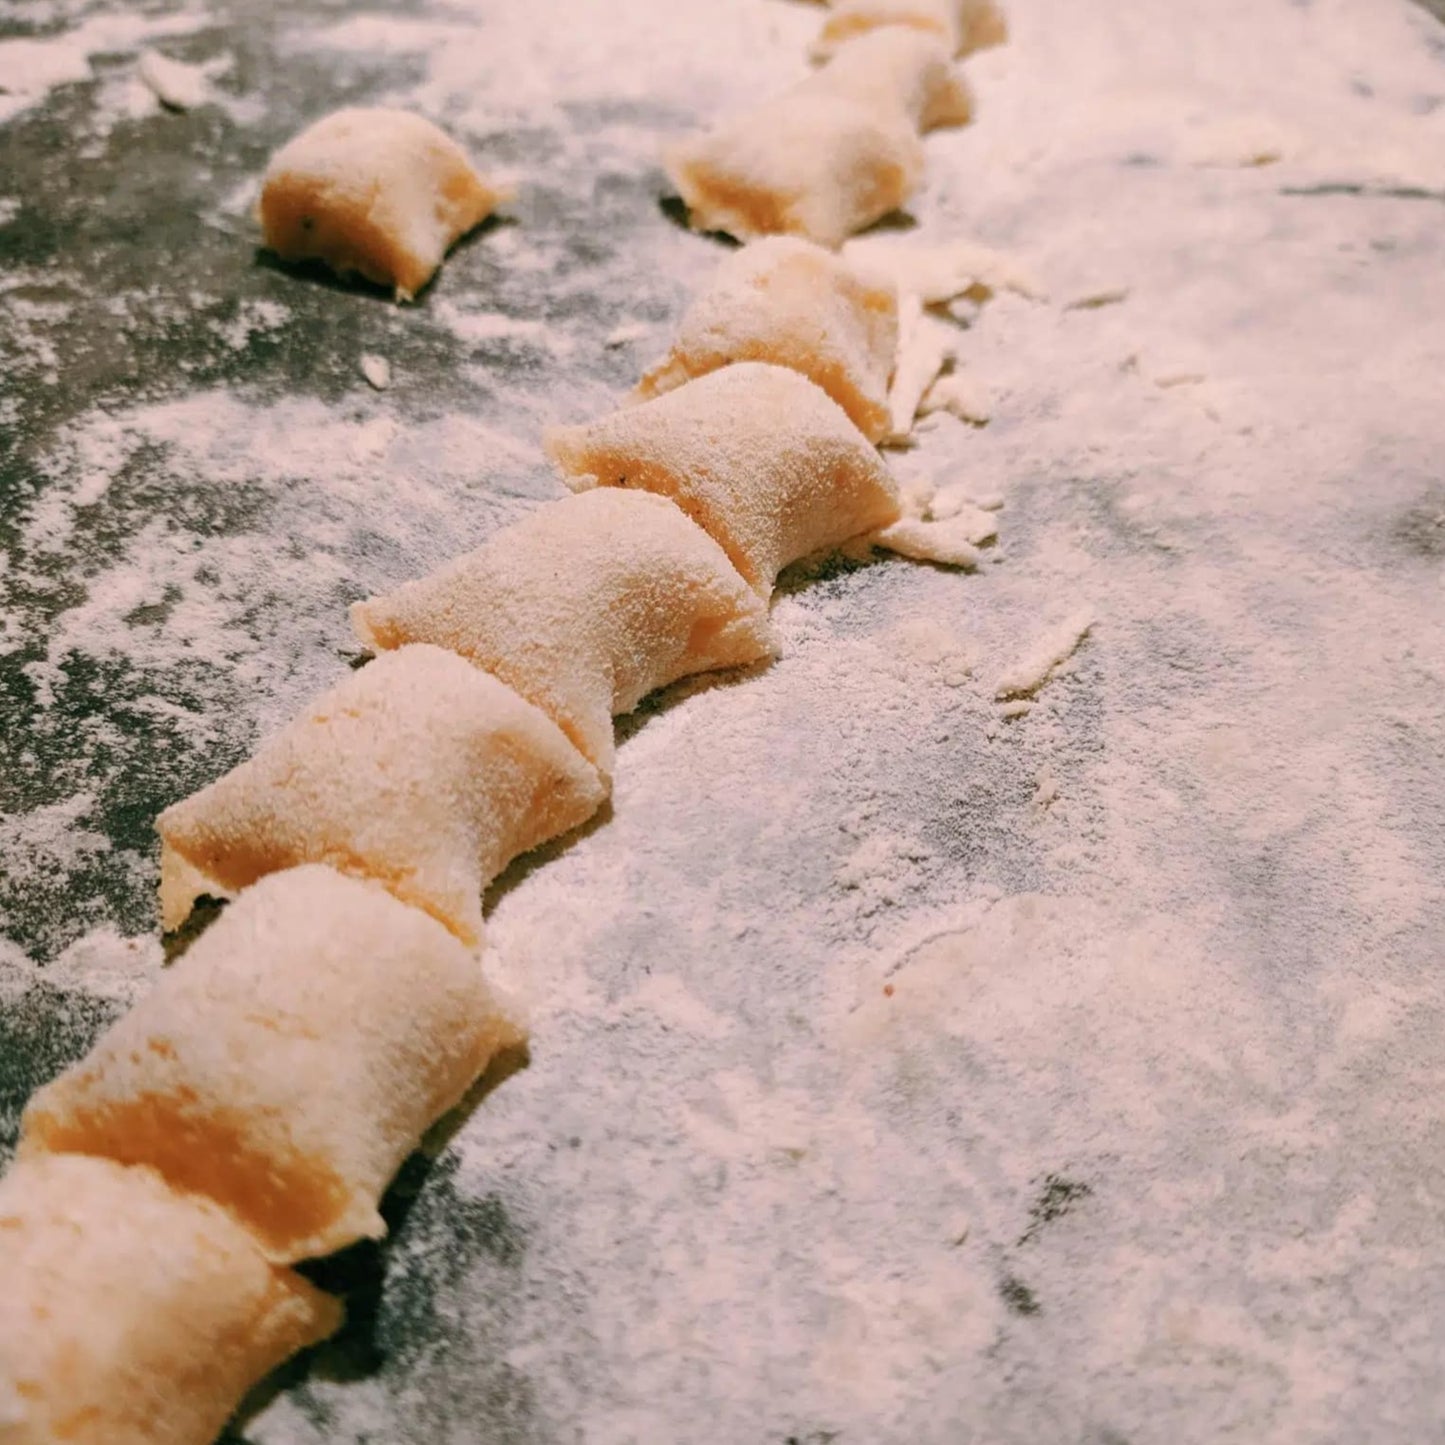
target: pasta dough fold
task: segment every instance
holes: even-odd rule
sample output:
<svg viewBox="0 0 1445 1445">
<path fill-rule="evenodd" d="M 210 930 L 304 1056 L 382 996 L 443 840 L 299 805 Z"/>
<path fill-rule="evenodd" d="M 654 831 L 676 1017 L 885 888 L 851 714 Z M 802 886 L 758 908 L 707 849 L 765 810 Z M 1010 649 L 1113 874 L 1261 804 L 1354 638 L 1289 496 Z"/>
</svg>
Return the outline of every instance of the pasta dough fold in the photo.
<svg viewBox="0 0 1445 1445">
<path fill-rule="evenodd" d="M 635 393 L 646 400 L 737 361 L 761 361 L 791 368 L 822 388 L 870 441 L 878 442 L 889 430 L 888 383 L 899 336 L 896 288 L 867 278 L 826 249 L 796 238 L 776 237 L 751 243 L 726 258 L 684 316 L 669 355 L 645 374 Z"/>
<path fill-rule="evenodd" d="M 447 647 L 492 673 L 550 716 L 591 762 L 610 775 L 614 752 L 612 716 L 629 711 L 650 691 L 691 673 L 746 664 L 773 656 L 777 652 L 764 607 L 710 536 L 661 496 L 608 490 L 576 495 L 547 505 L 492 537 L 483 547 L 392 593 L 353 605 L 352 622 L 361 641 L 379 651 L 421 641 Z"/>
<path fill-rule="evenodd" d="M 435 920 L 395 899 L 379 886 L 311 865 L 271 875 L 245 891 L 136 1007 L 111 1028 L 86 1057 L 36 1094 L 23 1115 L 22 1154 L 80 1153 L 154 1167 L 176 1188 L 211 1198 L 251 1231 L 273 1262 L 290 1263 L 386 1233 L 377 1205 L 388 1181 L 431 1123 L 458 1101 L 498 1049 L 520 1038 L 493 1001 L 476 958 Z"/>
<path fill-rule="evenodd" d="M 265 245 L 286 261 L 320 260 L 340 275 L 356 273 L 377 284 L 394 288 L 397 300 L 409 300 L 427 284 L 453 243 L 489 215 L 508 193 L 482 180 L 461 149 L 430 121 L 405 111 L 380 108 L 349 108 L 328 115 L 297 135 L 273 157 L 264 178 L 258 209 Z"/>
<path fill-rule="evenodd" d="M 924 160 L 921 142 L 907 117 L 813 85 L 813 78 L 748 111 L 724 119 L 711 130 L 667 147 L 663 166 L 689 210 L 691 222 L 697 229 L 722 231 L 744 240 L 775 234 L 799 235 L 835 249 L 850 235 L 905 204 L 922 179 Z"/>
<path fill-rule="evenodd" d="M 768 596 L 778 573 L 787 563 L 898 519 L 900 512 L 897 490 L 877 453 L 837 404 L 805 377 L 783 367 L 744 361 L 710 373 L 660 397 L 581 426 L 551 429 L 543 443 L 574 490 L 600 485 L 634 487 L 668 496 L 713 536 L 759 595 Z"/>
<path fill-rule="evenodd" d="M 420 645 L 386 654 L 333 688 L 262 746 L 256 756 L 161 814 L 161 902 L 164 927 L 176 928 L 202 893 L 226 899 L 266 874 L 311 861 L 380 881 L 397 897 L 432 914 L 470 945 L 481 939 L 481 892 L 512 858 L 584 822 L 602 802 L 606 791 L 601 778 L 548 717 L 500 682 L 448 651 Z"/>
<path fill-rule="evenodd" d="M 208 1201 L 175 1194 L 155 1172 L 82 1156 L 52 1156 L 21 1161 L 0 1182 L 0 1436 L 12 1445 L 210 1445 L 251 1385 L 292 1353 L 329 1335 L 341 1321 L 341 1306 L 292 1272 L 270 1266 L 240 1227 Z"/>
</svg>

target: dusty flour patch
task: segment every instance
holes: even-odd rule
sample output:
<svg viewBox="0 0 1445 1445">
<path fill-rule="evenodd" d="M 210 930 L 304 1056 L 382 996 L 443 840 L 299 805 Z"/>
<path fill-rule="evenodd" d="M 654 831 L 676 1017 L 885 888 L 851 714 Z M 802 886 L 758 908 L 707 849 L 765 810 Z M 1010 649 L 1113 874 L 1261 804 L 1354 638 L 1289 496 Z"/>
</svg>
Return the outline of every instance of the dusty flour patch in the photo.
<svg viewBox="0 0 1445 1445">
<path fill-rule="evenodd" d="M 1094 8 L 1013 0 L 1013 43 L 970 61 L 979 125 L 931 139 L 919 231 L 1015 260 L 1055 301 L 995 292 L 936 320 L 989 398 L 986 428 L 943 416 L 894 467 L 990 544 L 970 576 L 889 560 L 799 568 L 774 605 L 785 656 L 758 677 L 685 684 L 625 722 L 611 819 L 505 878 L 488 899 L 493 966 L 533 1014 L 533 1063 L 496 1090 L 392 1196 L 393 1247 L 347 1281 L 357 1322 L 332 1355 L 247 1424 L 247 1437 L 286 1445 L 374 1439 L 910 1441 L 1193 1438 L 1288 1441 L 1430 1435 L 1444 1260 L 1430 1203 L 1445 1187 L 1427 1101 L 1439 1095 L 1441 754 L 1439 408 L 1441 277 L 1439 32 L 1419 9 L 1375 0 Z M 622 0 L 584 36 L 541 6 L 288 18 L 234 85 L 264 103 L 252 129 L 193 132 L 211 271 L 129 280 L 104 303 L 118 330 L 162 327 L 169 363 L 61 412 L 45 399 L 115 361 L 65 340 L 94 288 L 82 257 L 15 259 L 0 278 L 17 360 L 6 372 L 16 486 L 0 580 L 5 713 L 3 925 L 25 948 L 0 971 L 27 999 L 7 1101 L 79 1051 L 154 958 L 128 956 L 151 916 L 153 812 L 229 764 L 347 666 L 346 601 L 425 570 L 558 489 L 534 445 L 540 426 L 609 410 L 720 252 L 662 214 L 656 144 L 795 78 L 817 11 L 761 0 L 717 11 Z M 431 295 L 409 313 L 252 264 L 242 147 L 265 148 L 339 95 L 419 107 L 523 184 L 511 217 L 454 252 Z M 1085 603 L 1097 624 L 1040 688 L 1001 704 L 997 681 Z M 388 357 L 393 385 L 372 392 L 357 358 Z M 14 184 L 16 229 L 51 198 Z M 203 125 L 208 109 L 144 124 Z"/>
</svg>

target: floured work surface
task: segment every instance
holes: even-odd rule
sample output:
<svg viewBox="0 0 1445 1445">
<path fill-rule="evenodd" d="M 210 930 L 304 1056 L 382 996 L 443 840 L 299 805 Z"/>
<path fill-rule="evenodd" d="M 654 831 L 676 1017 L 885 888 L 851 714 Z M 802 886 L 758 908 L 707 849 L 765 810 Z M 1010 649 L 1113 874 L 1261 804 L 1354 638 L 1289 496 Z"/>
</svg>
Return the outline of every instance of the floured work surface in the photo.
<svg viewBox="0 0 1445 1445">
<path fill-rule="evenodd" d="M 999 537 L 973 575 L 892 560 L 800 570 L 774 610 L 786 656 L 759 677 L 685 685 L 623 723 L 612 817 L 568 847 L 512 870 L 487 901 L 498 972 L 532 1007 L 534 1056 L 406 1169 L 386 1205 L 394 1239 L 325 1267 L 349 1296 L 349 1331 L 257 1397 L 241 1428 L 253 1442 L 1290 1440 L 1424 1439 L 1438 1427 L 1445 1173 L 1434 1119 L 1441 1075 L 1445 489 L 1441 484 L 1445 197 L 1445 35 L 1425 9 L 1385 0 L 1093 6 L 1012 0 L 1010 45 L 969 60 L 978 125 L 930 137 L 919 233 L 999 247 L 1046 280 L 1048 303 L 1000 294 L 966 316 L 959 367 L 987 396 L 986 428 L 942 416 L 894 466 L 998 511 Z M 564 23 L 550 6 L 153 8 L 140 13 L 6 2 L 0 22 L 42 48 L 0 49 L 0 678 L 4 1145 L 28 1090 L 73 1058 L 155 969 L 153 815 L 223 771 L 348 667 L 347 603 L 424 572 L 560 490 L 536 444 L 542 426 L 600 416 L 636 381 L 721 253 L 661 208 L 657 144 L 795 80 L 821 12 L 768 0 L 712 8 L 628 0 Z M 248 185 L 300 125 L 340 104 L 410 105 L 444 124 L 486 171 L 515 173 L 519 199 L 455 253 L 414 308 L 257 260 Z M 211 101 L 165 110 L 133 72 L 144 47 L 203 68 Z M 364 354 L 391 364 L 383 392 L 361 374 Z"/>
</svg>

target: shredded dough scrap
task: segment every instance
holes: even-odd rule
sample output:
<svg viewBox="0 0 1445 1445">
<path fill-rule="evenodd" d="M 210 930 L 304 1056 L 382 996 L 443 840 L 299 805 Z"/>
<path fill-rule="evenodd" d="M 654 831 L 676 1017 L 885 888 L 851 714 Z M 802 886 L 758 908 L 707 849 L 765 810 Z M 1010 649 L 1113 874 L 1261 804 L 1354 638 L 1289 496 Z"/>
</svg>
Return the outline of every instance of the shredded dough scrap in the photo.
<svg viewBox="0 0 1445 1445">
<path fill-rule="evenodd" d="M 898 342 L 897 292 L 891 283 L 870 281 L 830 251 L 798 238 L 776 237 L 751 243 L 727 258 L 685 314 L 669 355 L 645 374 L 635 394 L 646 400 L 736 361 L 761 361 L 792 368 L 823 389 L 871 442 L 878 442 L 889 430 L 888 383 Z"/>
<path fill-rule="evenodd" d="M 887 112 L 903 113 L 917 132 L 969 123 L 976 109 L 972 91 L 942 39 L 928 31 L 900 25 L 889 25 L 865 32 L 842 46 L 806 84 L 811 89 L 832 93 Z"/>
<path fill-rule="evenodd" d="M 956 57 L 1004 43 L 1008 37 L 1007 21 L 993 0 L 836 0 L 812 50 L 815 57 L 824 57 L 856 36 L 884 27 L 905 26 L 938 36 Z"/>
<path fill-rule="evenodd" d="M 247 1234 L 214 1204 L 174 1193 L 154 1171 L 81 1156 L 51 1156 L 19 1161 L 0 1182 L 0 1440 L 19 1445 L 210 1445 L 251 1386 L 292 1353 L 329 1335 L 341 1322 L 341 1306 L 299 1276 L 268 1264 Z"/>
<path fill-rule="evenodd" d="M 720 369 L 653 400 L 581 426 L 551 429 L 544 438 L 545 446 L 574 490 L 601 486 L 633 487 L 670 497 L 719 542 L 740 572 L 763 597 L 769 594 L 779 571 L 788 563 L 894 521 L 901 514 L 897 491 L 880 457 L 839 406 L 811 382 L 790 369 L 746 361 Z"/>
<path fill-rule="evenodd" d="M 811 79 L 752 109 L 719 122 L 712 130 L 666 148 L 664 167 L 688 208 L 692 224 L 698 229 L 722 231 L 744 240 L 766 235 L 799 235 L 835 249 L 850 235 L 904 205 L 921 181 L 925 161 L 921 143 L 908 117 L 858 103 L 852 97 L 814 88 Z"/>
<path fill-rule="evenodd" d="M 651 691 L 692 673 L 753 663 L 777 654 L 765 607 L 713 539 L 664 497 L 608 488 L 575 495 L 542 507 L 477 550 L 387 596 L 353 604 L 352 623 L 363 643 L 378 651 L 420 641 L 447 647 L 492 673 L 552 718 L 590 761 L 610 775 L 614 752 L 612 716 L 629 711 Z"/>
<path fill-rule="evenodd" d="M 386 1234 L 376 1204 L 396 1169 L 433 1121 L 457 1102 L 499 1048 L 520 1040 L 493 1000 L 476 957 L 434 919 L 399 902 L 379 886 L 312 865 L 272 875 L 245 892 L 84 1059 L 34 1096 L 24 1115 L 21 1154 L 82 1153 L 155 1168 L 176 1189 L 211 1198 L 253 1233 L 269 1260 L 288 1264 Z"/>
<path fill-rule="evenodd" d="M 482 936 L 481 892 L 512 858 L 584 822 L 602 803 L 606 790 L 599 775 L 547 716 L 497 680 L 450 652 L 420 644 L 384 655 L 316 700 L 307 711 L 264 744 L 256 756 L 159 816 L 163 926 L 176 928 L 201 894 L 227 899 L 267 874 L 307 862 L 325 862 L 344 872 L 376 879 L 402 900 L 432 914 L 470 945 Z"/>
<path fill-rule="evenodd" d="M 408 112 L 381 108 L 349 108 L 330 114 L 298 135 L 274 156 L 265 175 L 258 209 L 266 246 L 288 262 L 319 260 L 342 276 L 353 273 L 394 290 L 398 300 L 411 300 L 433 276 L 451 245 L 490 214 L 507 193 L 481 179 L 461 149 L 430 121 Z"/>
</svg>

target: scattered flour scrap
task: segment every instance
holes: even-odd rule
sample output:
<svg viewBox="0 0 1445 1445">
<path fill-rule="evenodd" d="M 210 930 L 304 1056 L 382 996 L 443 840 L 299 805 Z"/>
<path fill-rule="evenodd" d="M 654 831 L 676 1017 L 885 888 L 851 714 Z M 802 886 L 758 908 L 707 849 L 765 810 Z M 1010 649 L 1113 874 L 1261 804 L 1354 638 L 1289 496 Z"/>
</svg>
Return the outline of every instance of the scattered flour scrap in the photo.
<svg viewBox="0 0 1445 1445">
<path fill-rule="evenodd" d="M 604 339 L 604 346 L 613 349 L 644 339 L 650 335 L 652 329 L 647 323 L 638 323 L 620 325 Z"/>
<path fill-rule="evenodd" d="M 364 353 L 360 359 L 360 370 L 367 382 L 377 391 L 385 391 L 391 383 L 391 369 L 389 361 L 384 357 L 371 353 Z"/>
<path fill-rule="evenodd" d="M 1050 764 L 1046 762 L 1035 776 L 1036 790 L 1031 802 L 1041 811 L 1047 810 L 1059 797 L 1059 787 L 1058 780 Z"/>
<path fill-rule="evenodd" d="M 981 385 L 974 378 L 954 370 L 938 376 L 923 395 L 918 406 L 918 413 L 925 416 L 942 412 L 947 413 L 968 424 L 984 426 L 990 419 L 989 402 Z"/>
<path fill-rule="evenodd" d="M 1213 121 L 1190 137 L 1183 148 L 1185 162 L 1200 168 L 1258 168 L 1278 163 L 1299 147 L 1300 137 L 1284 124 L 1268 116 L 1242 115 Z"/>
<path fill-rule="evenodd" d="M 937 491 L 931 498 L 925 515 L 936 521 L 946 520 L 969 508 L 984 512 L 995 512 L 1003 509 L 1005 502 L 1004 498 L 996 494 L 972 495 L 963 488 L 955 486 Z M 974 540 L 987 540 L 982 536 Z"/>
<path fill-rule="evenodd" d="M 937 522 L 915 517 L 905 517 L 894 523 L 866 535 L 866 540 L 870 545 L 916 560 L 967 568 L 976 568 L 982 559 L 977 547 L 969 540 L 967 524 L 960 526 L 958 518 Z"/>
<path fill-rule="evenodd" d="M 206 104 L 211 94 L 206 72 L 203 68 L 174 60 L 155 51 L 147 51 L 142 54 L 137 67 L 138 76 L 164 106 L 170 109 L 183 111 Z"/>
<path fill-rule="evenodd" d="M 1119 286 L 1104 288 L 1086 293 L 1065 304 L 1063 309 L 1067 311 L 1100 309 L 1125 302 L 1130 294 L 1130 288 Z"/>
<path fill-rule="evenodd" d="M 968 240 L 931 244 L 880 236 L 852 239 L 842 248 L 845 259 L 868 273 L 893 283 L 901 294 L 915 294 L 927 305 L 939 305 L 979 289 L 988 292 L 1007 290 L 1032 300 L 1045 300 L 1045 288 L 1020 262 L 1003 253 Z"/>
<path fill-rule="evenodd" d="M 1082 608 L 1075 611 L 1054 629 L 1047 633 L 1017 662 L 1000 677 L 995 688 L 995 697 L 1001 700 L 1029 697 L 1038 691 L 1060 664 L 1070 657 L 1093 626 L 1094 618 L 1091 609 Z M 1005 708 L 1006 715 L 1013 715 Z"/>
<path fill-rule="evenodd" d="M 8 225 L 18 217 L 23 205 L 18 197 L 0 197 L 0 225 Z"/>
<path fill-rule="evenodd" d="M 889 434 L 883 438 L 884 444 L 907 445 L 921 402 L 946 366 L 957 359 L 958 334 L 955 328 L 926 314 L 921 296 L 905 292 L 900 294 L 898 343 L 888 401 L 890 415 Z"/>
</svg>

